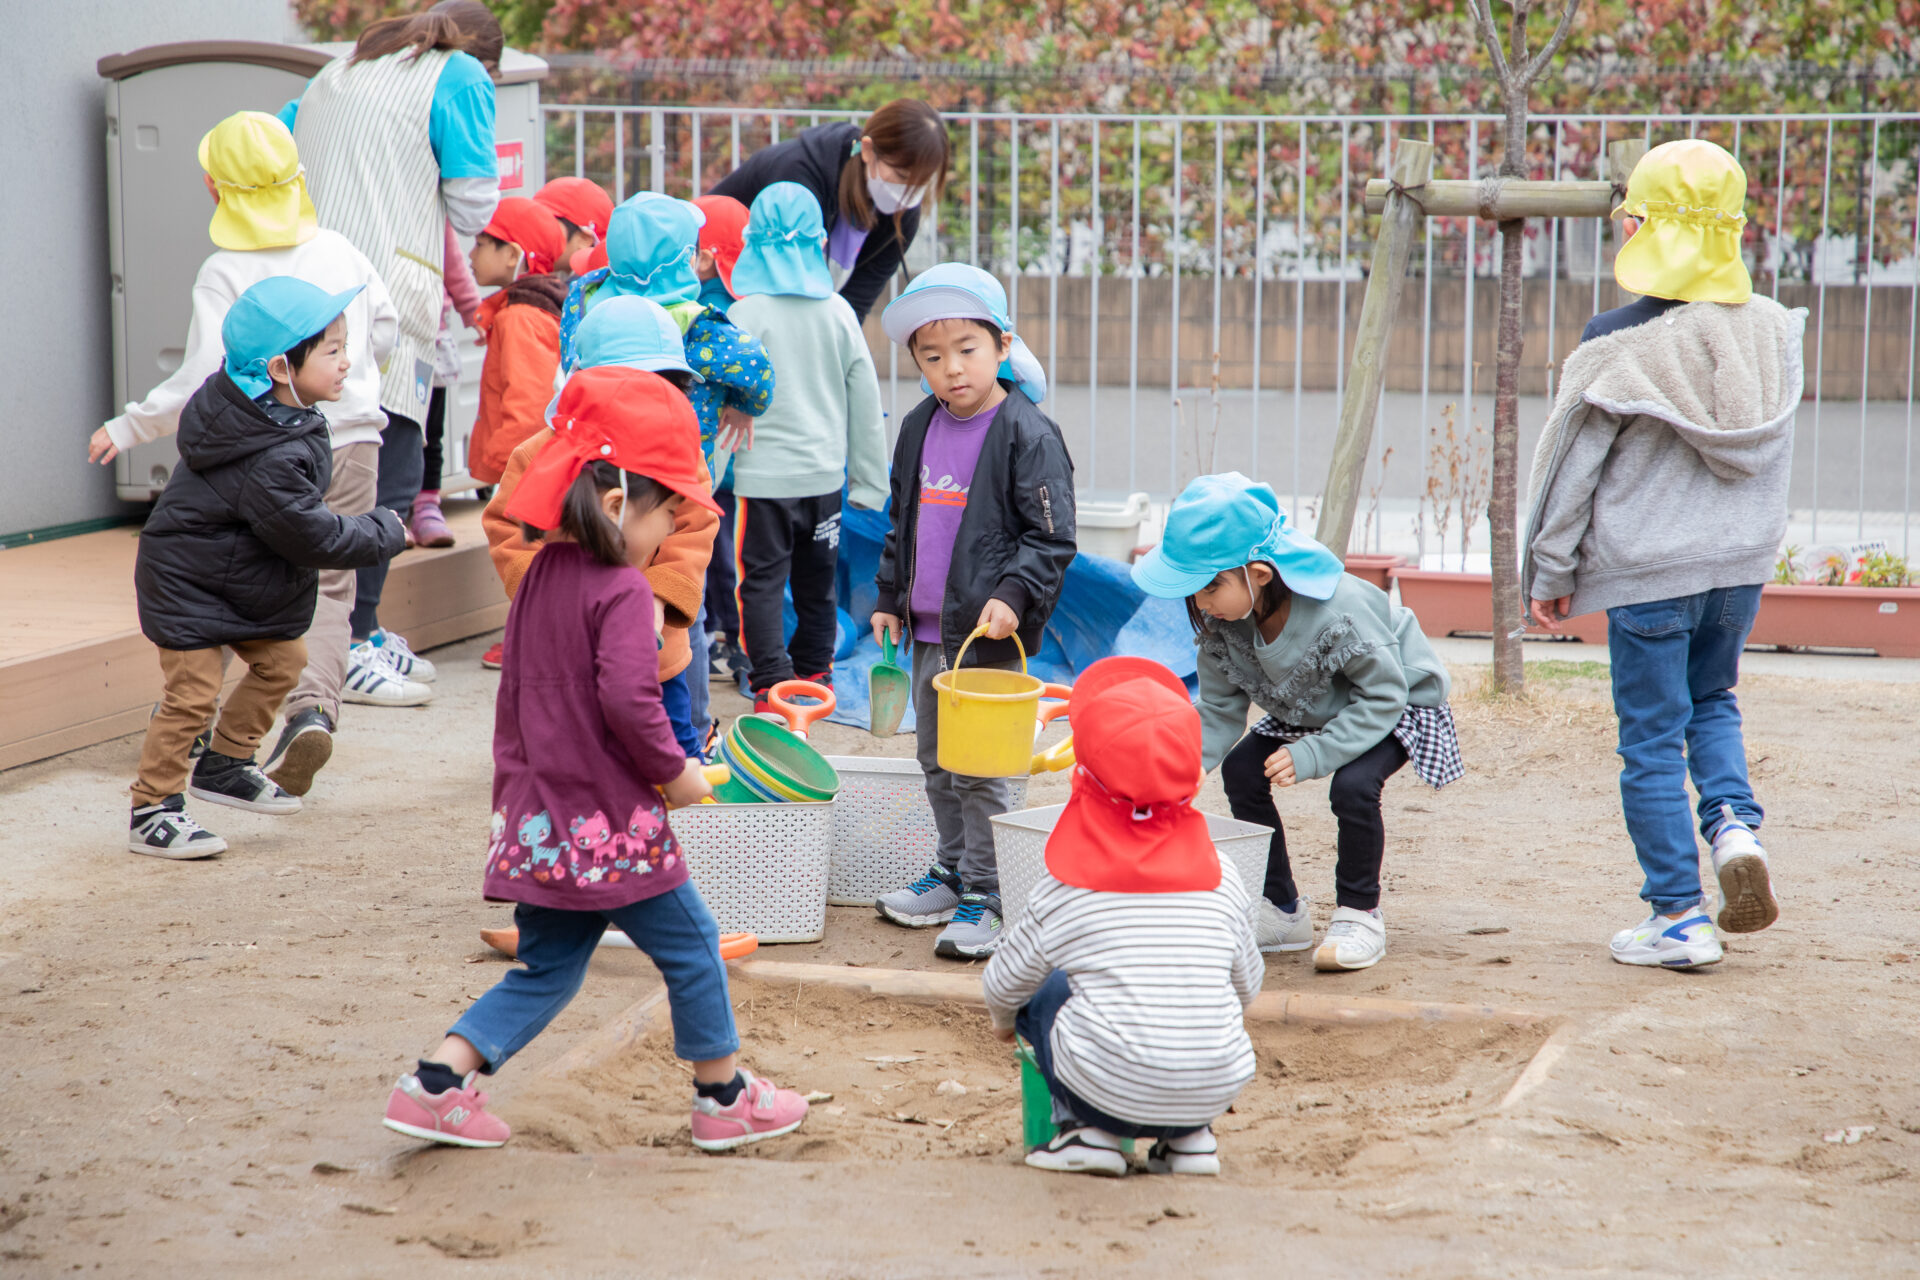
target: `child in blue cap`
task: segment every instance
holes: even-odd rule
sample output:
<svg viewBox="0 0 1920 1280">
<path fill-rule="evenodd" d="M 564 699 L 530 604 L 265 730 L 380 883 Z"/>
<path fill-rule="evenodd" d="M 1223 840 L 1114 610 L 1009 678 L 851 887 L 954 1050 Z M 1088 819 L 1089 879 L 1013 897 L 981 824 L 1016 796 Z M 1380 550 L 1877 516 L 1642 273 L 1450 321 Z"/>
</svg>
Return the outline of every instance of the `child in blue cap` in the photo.
<svg viewBox="0 0 1920 1280">
<path fill-rule="evenodd" d="M 304 636 L 314 618 L 319 569 L 353 569 L 399 553 L 405 541 L 399 517 L 387 508 L 349 517 L 336 514 L 324 503 L 334 460 L 327 421 L 314 406 L 340 399 L 350 367 L 344 312 L 361 287 L 333 294 L 293 277 L 270 277 L 242 292 L 223 320 L 224 365 L 202 384 L 181 412 L 178 439 L 181 459 L 140 534 L 135 580 L 142 631 L 157 646 L 166 687 L 149 725 L 132 794 L 130 851 L 175 859 L 203 858 L 225 851 L 226 841 L 199 826 L 185 811 L 183 791 L 205 801 L 272 815 L 298 812 L 302 801 L 272 782 L 254 763 L 254 753 L 306 663 Z M 223 680 L 222 646 L 233 650 L 248 668 L 220 713 L 207 750 L 194 762 L 193 739 L 213 718 Z"/>
<path fill-rule="evenodd" d="M 1272 788 L 1331 775 L 1330 802 L 1337 821 L 1336 908 L 1314 958 L 1319 971 L 1368 969 L 1383 957 L 1387 943 L 1379 900 L 1385 837 L 1380 804 L 1384 783 L 1410 759 L 1420 779 L 1438 789 L 1464 772 L 1447 697 L 1450 678 L 1413 616 L 1373 585 L 1346 573 L 1338 556 L 1290 526 L 1273 490 L 1238 473 L 1197 477 L 1172 504 L 1162 543 L 1135 562 L 1131 576 L 1146 593 L 1163 598 L 1184 598 L 1196 637 L 1204 768 L 1220 767 L 1233 817 L 1273 828 L 1255 935 L 1262 951 L 1299 951 L 1314 946 L 1308 899 L 1296 890 Z M 1267 714 L 1249 733 L 1245 726 L 1253 703 Z"/>
<path fill-rule="evenodd" d="M 923 877 L 875 902 L 881 917 L 909 928 L 946 925 L 936 941 L 936 954 L 957 959 L 981 958 L 997 950 L 1002 926 L 998 873 L 990 818 L 1011 809 L 1007 781 L 950 774 L 938 764 L 938 719 L 933 677 L 953 665 L 970 634 L 982 637 L 966 649 L 976 666 L 1012 667 L 1024 652 L 1037 652 L 1076 549 L 1073 467 L 1058 426 L 1036 407 L 1046 390 L 1039 367 L 1012 331 L 1003 290 L 993 276 L 965 264 L 942 264 L 922 273 L 886 309 L 881 321 L 888 338 L 908 348 L 930 395 L 902 421 L 892 463 L 891 523 L 879 558 L 874 633 L 897 643 L 910 636 L 919 759 L 938 833 L 937 861 Z"/>
<path fill-rule="evenodd" d="M 733 458 L 736 563 L 741 645 L 750 664 L 749 683 L 757 712 L 767 712 L 771 686 L 797 676 L 830 685 L 837 634 L 836 577 L 843 483 L 854 506 L 878 509 L 886 499 L 885 435 L 878 382 L 869 348 L 851 307 L 835 290 L 825 254 L 827 236 L 818 200 L 798 183 L 776 182 L 763 189 L 751 204 L 741 253 L 733 269 L 731 321 L 761 341 L 772 362 L 780 394 Z M 784 637 L 783 598 L 789 586 L 797 622 L 792 637 Z"/>
</svg>

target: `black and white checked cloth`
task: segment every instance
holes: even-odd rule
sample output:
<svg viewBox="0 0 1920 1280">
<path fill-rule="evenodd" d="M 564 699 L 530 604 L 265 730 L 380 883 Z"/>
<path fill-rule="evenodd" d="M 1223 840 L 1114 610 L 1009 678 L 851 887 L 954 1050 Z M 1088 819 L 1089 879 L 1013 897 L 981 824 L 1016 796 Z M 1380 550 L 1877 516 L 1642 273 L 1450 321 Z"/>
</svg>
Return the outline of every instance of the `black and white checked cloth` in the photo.
<svg viewBox="0 0 1920 1280">
<path fill-rule="evenodd" d="M 1406 750 L 1415 775 L 1436 790 L 1463 776 L 1464 770 L 1453 717 L 1449 705 L 1436 707 L 1407 706 L 1392 732 Z M 1283 744 L 1299 741 L 1317 731 L 1282 723 L 1269 715 L 1255 725 L 1253 731 Z"/>
</svg>

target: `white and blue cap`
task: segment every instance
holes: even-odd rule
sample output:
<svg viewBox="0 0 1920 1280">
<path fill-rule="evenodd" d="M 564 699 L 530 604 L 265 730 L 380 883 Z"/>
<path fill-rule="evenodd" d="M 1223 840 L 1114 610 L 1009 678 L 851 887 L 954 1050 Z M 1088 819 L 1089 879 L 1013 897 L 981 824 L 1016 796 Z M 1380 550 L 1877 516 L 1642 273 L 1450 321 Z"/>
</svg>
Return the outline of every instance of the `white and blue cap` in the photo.
<svg viewBox="0 0 1920 1280">
<path fill-rule="evenodd" d="M 919 274 L 884 310 L 880 321 L 888 339 L 904 347 L 918 329 L 941 320 L 964 319 L 981 320 L 1012 336 L 1011 350 L 999 371 L 999 377 L 1013 382 L 1036 404 L 1046 396 L 1046 374 L 1022 340 L 1013 333 L 1005 291 L 993 275 L 969 264 L 945 263 Z"/>
<path fill-rule="evenodd" d="M 334 295 L 292 275 L 265 278 L 244 291 L 229 310 L 221 328 L 227 374 L 249 398 L 257 398 L 273 386 L 267 365 L 274 356 L 282 355 L 306 339 L 324 331 L 365 287 L 360 284 Z"/>
<path fill-rule="evenodd" d="M 1288 589 L 1318 601 L 1331 598 L 1344 572 L 1343 562 L 1331 550 L 1292 527 L 1272 488 L 1235 472 L 1196 477 L 1171 504 L 1161 543 L 1141 556 L 1131 568 L 1132 581 L 1150 596 L 1172 599 L 1190 596 L 1202 590 L 1221 573 L 1257 561 L 1270 563 Z"/>
</svg>

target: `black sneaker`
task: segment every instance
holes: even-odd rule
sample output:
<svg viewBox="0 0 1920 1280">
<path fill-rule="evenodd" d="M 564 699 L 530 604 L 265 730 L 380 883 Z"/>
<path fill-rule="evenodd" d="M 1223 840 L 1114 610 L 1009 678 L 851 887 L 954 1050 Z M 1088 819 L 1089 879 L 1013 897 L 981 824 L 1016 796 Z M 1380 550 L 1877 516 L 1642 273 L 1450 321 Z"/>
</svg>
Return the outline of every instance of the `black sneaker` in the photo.
<svg viewBox="0 0 1920 1280">
<path fill-rule="evenodd" d="M 251 759 L 242 760 L 210 750 L 194 767 L 188 791 L 197 799 L 259 813 L 282 815 L 298 812 L 302 807 L 300 798 L 282 789 L 266 776 Z"/>
<path fill-rule="evenodd" d="M 311 790 L 314 776 L 330 760 L 334 727 L 326 713 L 317 707 L 309 707 L 293 714 L 286 722 L 269 756 L 265 767 L 269 778 L 290 796 L 303 796 Z"/>
<path fill-rule="evenodd" d="M 717 636 L 709 643 L 709 680 L 728 680 L 732 678 L 733 670 L 729 657 L 729 646 L 725 636 Z"/>
<path fill-rule="evenodd" d="M 130 852 L 178 860 L 203 859 L 225 852 L 228 843 L 221 837 L 200 827 L 184 810 L 184 797 L 175 794 L 158 805 L 136 806 L 132 809 L 128 847 Z"/>
</svg>

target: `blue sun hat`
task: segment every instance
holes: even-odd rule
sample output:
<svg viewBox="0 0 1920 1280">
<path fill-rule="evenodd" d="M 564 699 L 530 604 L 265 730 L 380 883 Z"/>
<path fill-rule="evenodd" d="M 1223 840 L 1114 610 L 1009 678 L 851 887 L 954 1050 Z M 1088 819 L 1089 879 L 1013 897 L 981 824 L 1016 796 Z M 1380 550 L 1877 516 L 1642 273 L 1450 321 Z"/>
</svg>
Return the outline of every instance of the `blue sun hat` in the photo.
<svg viewBox="0 0 1920 1280">
<path fill-rule="evenodd" d="M 1007 334 L 1013 334 L 1005 291 L 993 275 L 969 264 L 945 263 L 921 273 L 883 310 L 882 327 L 889 339 L 904 348 L 915 331 L 928 324 L 951 319 L 982 319 Z M 1015 383 L 1030 400 L 1038 404 L 1046 396 L 1046 374 L 1022 340 L 1014 334 L 1008 358 L 1002 362 L 998 377 Z M 922 389 L 931 392 L 923 378 Z"/>
<path fill-rule="evenodd" d="M 737 298 L 757 294 L 802 296 L 824 300 L 835 292 L 825 255 L 827 236 L 820 205 L 812 193 L 800 184 L 782 181 L 767 185 L 752 202 L 743 236 L 743 248 L 734 266 L 731 288 Z"/>
<path fill-rule="evenodd" d="M 654 192 L 642 192 L 618 206 L 609 219 L 607 235 L 608 272 L 588 305 L 595 305 L 618 296 L 645 296 L 663 307 L 697 300 L 701 284 L 693 265 L 698 252 L 698 235 L 705 222 L 705 214 L 689 202 Z"/>
<path fill-rule="evenodd" d="M 671 371 L 691 374 L 696 384 L 705 380 L 686 363 L 684 340 L 680 327 L 661 305 L 648 298 L 622 295 L 592 309 L 582 321 L 576 333 L 576 363 L 579 368 L 619 365 L 657 373 Z"/>
<path fill-rule="evenodd" d="M 1324 546 L 1291 526 L 1272 487 L 1235 472 L 1197 477 L 1173 500 L 1161 543 L 1140 557 L 1130 569 L 1134 583 L 1151 596 L 1174 599 L 1190 596 L 1206 587 L 1218 574 L 1259 560 L 1272 564 L 1288 589 L 1318 601 L 1331 598 L 1344 572 L 1343 561 Z"/>
<path fill-rule="evenodd" d="M 273 386 L 267 363 L 306 339 L 325 330 L 365 287 L 360 284 L 334 295 L 292 275 L 264 278 L 243 292 L 227 313 L 221 328 L 227 374 L 249 398 L 257 398 Z"/>
</svg>

